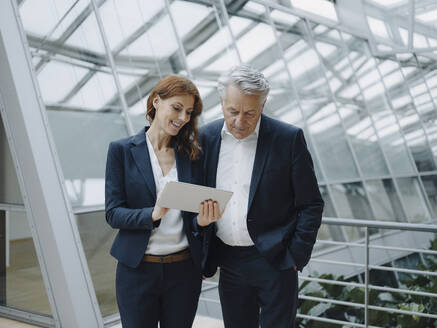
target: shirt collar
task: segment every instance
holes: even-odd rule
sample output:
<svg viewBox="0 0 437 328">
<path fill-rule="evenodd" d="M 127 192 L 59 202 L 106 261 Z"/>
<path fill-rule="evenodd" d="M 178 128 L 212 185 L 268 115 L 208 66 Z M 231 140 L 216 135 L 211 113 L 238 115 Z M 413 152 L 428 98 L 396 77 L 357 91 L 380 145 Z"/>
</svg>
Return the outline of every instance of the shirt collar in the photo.
<svg viewBox="0 0 437 328">
<path fill-rule="evenodd" d="M 240 140 L 245 140 L 253 136 L 258 137 L 259 135 L 260 124 L 261 120 L 261 115 L 258 120 L 257 124 L 254 131 L 253 130 L 252 134 L 245 138 Z M 223 126 L 221 132 L 221 134 L 222 140 L 225 135 L 233 136 L 231 137 L 235 138 L 228 129 L 226 123 L 226 121 L 224 121 Z"/>
</svg>

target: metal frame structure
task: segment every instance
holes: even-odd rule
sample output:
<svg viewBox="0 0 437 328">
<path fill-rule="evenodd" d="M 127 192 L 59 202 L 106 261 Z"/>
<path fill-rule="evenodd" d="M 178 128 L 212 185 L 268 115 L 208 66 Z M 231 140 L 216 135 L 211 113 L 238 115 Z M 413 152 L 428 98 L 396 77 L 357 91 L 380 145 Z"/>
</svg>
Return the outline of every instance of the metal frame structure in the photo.
<svg viewBox="0 0 437 328">
<path fill-rule="evenodd" d="M 55 325 L 66 327 L 102 327 L 102 320 L 96 297 L 73 214 L 64 189 L 62 172 L 48 125 L 45 108 L 38 93 L 22 27 L 18 18 L 16 1 L 3 1 L 0 6 L 0 69 L 1 114 L 8 139 L 26 209 L 30 227 L 52 312 Z"/>
<path fill-rule="evenodd" d="M 299 299 L 332 304 L 342 305 L 347 307 L 360 308 L 364 309 L 364 318 L 363 323 L 356 323 L 331 319 L 312 315 L 297 314 L 298 318 L 306 319 L 335 324 L 345 325 L 349 327 L 372 328 L 380 328 L 369 324 L 369 318 L 368 314 L 369 310 L 381 311 L 396 314 L 401 314 L 428 318 L 437 319 L 437 314 L 433 313 L 427 313 L 382 307 L 369 304 L 369 291 L 373 290 L 389 292 L 402 293 L 412 295 L 437 298 L 437 293 L 418 291 L 374 285 L 370 284 L 370 269 L 392 272 L 406 273 L 418 275 L 431 276 L 437 276 L 437 273 L 424 270 L 416 270 L 370 264 L 370 250 L 385 250 L 399 252 L 406 252 L 433 255 L 437 255 L 437 251 L 414 248 L 406 248 L 391 246 L 371 245 L 374 237 L 370 236 L 369 229 L 377 229 L 416 232 L 437 233 L 437 224 L 420 224 L 389 222 L 378 222 L 366 220 L 345 219 L 337 218 L 324 218 L 322 224 L 331 225 L 360 227 L 365 229 L 365 236 L 363 240 L 355 242 L 337 242 L 322 240 L 318 240 L 317 243 L 322 244 L 340 246 L 350 248 L 358 248 L 364 251 L 364 263 L 354 263 L 342 261 L 323 260 L 313 257 L 310 262 L 314 262 L 338 265 L 339 266 L 353 266 L 361 268 L 365 278 L 363 283 L 339 281 L 328 279 L 316 278 L 303 274 L 299 274 L 300 281 L 317 282 L 332 285 L 355 287 L 364 289 L 364 298 L 362 303 L 342 301 L 330 298 L 316 297 L 299 294 Z M 200 301 L 212 305 L 220 305 L 219 300 L 214 298 L 201 296 Z M 210 291 L 218 288 L 218 284 L 214 282 L 208 282 L 208 288 L 203 289 Z"/>
<path fill-rule="evenodd" d="M 239 64 L 243 57 L 239 44 L 253 28 L 262 25 L 272 33 L 275 44 L 263 50 L 248 63 L 261 70 L 268 70 L 274 58 L 283 70 L 276 71 L 274 75 L 284 73 L 286 78 L 272 84 L 272 91 L 280 95 L 267 103 L 269 114 L 280 116 L 287 110 L 290 99 L 294 99 L 302 121 L 292 123 L 302 124 L 313 155 L 320 183 L 327 191 L 334 216 L 343 217 L 345 202 L 352 208 L 354 199 L 344 191 L 344 201 L 338 198 L 335 188 L 359 185 L 364 194 L 359 196 L 370 204 L 367 218 L 378 218 L 377 209 L 371 200 L 368 182 L 389 179 L 394 187 L 394 197 L 400 200 L 400 211 L 405 219 L 418 220 L 408 215 L 407 202 L 413 196 L 424 204 L 422 221 L 436 218 L 437 201 L 422 180 L 426 178 L 437 180 L 437 162 L 435 133 L 429 126 L 430 121 L 437 119 L 436 86 L 428 84 L 437 68 L 434 47 L 417 49 L 414 45 L 415 31 L 431 39 L 436 29 L 415 19 L 415 13 L 421 13 L 433 6 L 430 2 L 409 0 L 394 11 L 377 4 L 377 0 L 337 0 L 335 5 L 338 21 L 295 7 L 292 1 L 252 0 L 161 0 L 162 8 L 147 21 L 143 18 L 142 24 L 128 36 L 123 33 L 123 41 L 111 48 L 111 36 L 104 21 L 105 7 L 111 0 L 74 0 L 45 36 L 26 29 L 20 10 L 29 0 L 6 0 L 0 4 L 1 70 L 0 89 L 2 116 L 25 204 L 0 203 L 0 211 L 26 211 L 31 229 L 53 315 L 53 321 L 36 315 L 34 321 L 44 325 L 73 325 L 81 320 L 90 320 L 87 327 L 109 325 L 118 320 L 117 314 L 102 319 L 74 214 L 86 214 L 105 210 L 102 203 L 72 205 L 65 187 L 65 178 L 47 114 L 59 111 L 69 114 L 80 113 L 118 114 L 128 135 L 135 133 L 135 122 L 140 116 L 132 114 L 132 108 L 146 97 L 158 79 L 169 73 L 186 74 L 199 86 L 211 89 L 221 71 L 206 69 L 227 54 L 235 52 Z M 329 159 L 309 121 L 327 104 L 333 104 L 335 116 L 339 118 L 338 128 L 357 174 L 353 176 L 334 176 L 326 166 Z M 355 143 L 358 137 L 348 132 L 349 128 L 341 115 L 341 106 L 350 106 L 357 111 L 362 121 L 368 119 L 376 139 L 361 141 L 375 144 L 387 169 L 387 174 L 368 174 L 360 161 Z M 169 27 L 177 46 L 175 51 L 165 57 L 132 55 L 128 49 L 166 16 L 171 21 Z M 39 77 L 53 61 L 86 71 L 56 103 L 45 101 L 43 87 L 38 82 Z M 393 118 L 410 170 L 399 171 L 394 166 L 382 129 L 378 130 L 378 119 L 375 115 L 374 106 L 382 106 Z M 99 72 L 113 79 L 114 93 L 98 109 L 70 103 L 78 95 Z M 355 257 L 354 244 L 345 227 L 359 231 L 366 240 L 372 239 L 368 229 L 371 225 L 359 225 L 345 220 L 341 226 L 325 220 L 334 241 L 319 242 L 321 248 L 343 242 L 351 260 Z M 407 131 L 410 127 L 403 122 L 404 110 L 409 105 L 419 120 L 413 131 L 423 131 L 424 143 L 433 164 L 431 169 L 419 168 L 421 159 L 409 142 Z M 186 3 L 212 10 L 188 33 L 182 36 L 172 5 Z M 67 43 L 90 18 L 96 19 L 97 33 L 103 45 L 102 52 Z M 286 53 L 299 45 L 302 39 L 307 43 L 293 57 L 297 57 L 309 50 L 316 54 L 316 63 L 296 78 Z M 220 33 L 229 36 L 221 50 L 212 53 L 201 66 L 191 67 L 190 57 L 206 42 Z M 389 41 L 372 33 L 367 16 L 383 20 L 393 36 Z M 381 95 L 375 99 L 367 96 L 370 86 L 362 81 L 373 74 L 381 85 Z M 416 103 L 412 88 L 423 84 L 424 90 L 420 97 L 429 96 L 429 110 L 425 111 Z M 417 194 L 404 195 L 399 182 L 403 177 L 417 181 Z M 214 91 L 203 97 L 207 114 L 213 111 L 219 101 Z M 413 102 L 401 108 L 395 106 L 396 95 L 404 88 Z M 315 77 L 327 85 L 327 94 L 320 94 L 310 83 Z M 309 112 L 305 107 L 312 97 L 308 93 L 324 99 Z M 397 71 L 403 78 L 389 86 L 384 80 Z M 288 23 L 276 17 L 277 13 L 295 16 L 298 22 Z M 408 29 L 408 44 L 403 47 L 399 27 Z M 22 312 L 0 307 L 0 312 L 23 318 Z M 334 51 L 326 55 L 318 48 L 319 43 L 335 47 Z M 342 95 L 353 83 L 358 89 L 357 96 Z M 396 68 L 386 73 L 379 67 L 385 63 L 396 63 Z M 85 1 L 86 5 L 73 19 L 68 20 L 78 5 Z M 136 81 L 126 87 L 121 81 L 127 75 Z M 62 312 L 68 308 L 79 309 L 71 315 Z M 52 37 L 63 24 L 67 25 L 57 37 Z M 74 316 L 86 305 L 87 309 L 79 318 Z M 338 89 L 330 83 L 336 79 L 342 84 Z M 317 123 L 329 122 L 330 118 L 318 118 Z M 364 270 L 373 269 L 366 259 Z M 119 27 L 122 31 L 122 17 L 117 16 Z M 360 286 L 368 284 L 367 275 Z M 62 298 L 60 291 L 70 291 Z M 85 184 L 86 176 L 78 182 Z M 70 282 L 79 287 L 71 289 Z M 63 218 L 61 225 L 55 218 Z M 346 59 L 346 66 L 339 65 Z M 37 183 L 32 177 L 40 177 Z"/>
</svg>

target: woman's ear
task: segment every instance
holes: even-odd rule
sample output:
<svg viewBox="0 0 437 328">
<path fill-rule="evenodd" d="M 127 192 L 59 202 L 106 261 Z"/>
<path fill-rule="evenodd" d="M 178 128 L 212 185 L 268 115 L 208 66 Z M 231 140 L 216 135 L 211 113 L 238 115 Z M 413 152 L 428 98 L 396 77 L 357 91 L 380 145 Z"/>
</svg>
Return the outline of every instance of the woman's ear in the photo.
<svg viewBox="0 0 437 328">
<path fill-rule="evenodd" d="M 158 94 L 153 100 L 153 105 L 155 108 L 157 110 L 160 103 L 160 98 Z"/>
</svg>

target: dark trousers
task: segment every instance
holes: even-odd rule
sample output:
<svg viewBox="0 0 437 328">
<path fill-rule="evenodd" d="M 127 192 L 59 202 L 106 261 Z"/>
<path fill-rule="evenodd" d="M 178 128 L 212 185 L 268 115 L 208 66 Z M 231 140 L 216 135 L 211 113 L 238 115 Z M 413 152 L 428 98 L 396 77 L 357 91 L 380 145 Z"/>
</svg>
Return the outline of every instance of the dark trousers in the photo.
<svg viewBox="0 0 437 328">
<path fill-rule="evenodd" d="M 143 262 L 138 268 L 131 268 L 119 262 L 117 266 L 116 277 L 116 295 L 123 328 L 156 328 L 160 322 L 160 328 L 191 328 L 196 313 L 198 301 L 201 289 L 201 272 L 194 265 L 192 259 L 184 261 L 164 264 L 160 263 Z"/>
<path fill-rule="evenodd" d="M 297 305 L 298 287 L 297 272 L 293 269 L 282 271 L 275 269 L 258 251 L 255 246 L 247 247 L 231 247 L 218 240 L 219 248 L 219 263 L 220 267 L 219 292 L 225 328 L 258 328 L 261 324 L 261 328 L 289 328 L 295 326 L 295 321 Z"/>
</svg>

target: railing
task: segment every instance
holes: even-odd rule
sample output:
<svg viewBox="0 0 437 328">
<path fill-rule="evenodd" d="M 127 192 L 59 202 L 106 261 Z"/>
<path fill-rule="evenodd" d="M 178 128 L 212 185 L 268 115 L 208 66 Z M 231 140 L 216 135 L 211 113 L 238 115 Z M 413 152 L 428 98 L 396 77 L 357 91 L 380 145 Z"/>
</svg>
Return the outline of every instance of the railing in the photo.
<svg viewBox="0 0 437 328">
<path fill-rule="evenodd" d="M 318 321 L 328 323 L 343 325 L 349 327 L 359 327 L 382 328 L 370 325 L 369 320 L 369 310 L 386 312 L 393 314 L 421 317 L 437 320 L 437 313 L 427 313 L 380 306 L 369 304 L 369 294 L 371 290 L 382 292 L 401 293 L 409 295 L 437 298 L 437 293 L 401 288 L 397 288 L 373 285 L 370 282 L 370 270 L 378 270 L 392 272 L 437 277 L 437 272 L 425 270 L 410 269 L 397 267 L 391 267 L 370 264 L 370 249 L 383 250 L 406 253 L 414 253 L 432 255 L 437 255 L 437 251 L 417 248 L 380 245 L 372 245 L 370 233 L 369 229 L 381 229 L 395 231 L 424 232 L 431 233 L 437 233 L 437 224 L 420 224 L 393 222 L 331 218 L 324 218 L 322 223 L 328 225 L 359 227 L 363 228 L 365 233 L 363 241 L 347 242 L 323 240 L 316 241 L 320 245 L 326 245 L 351 248 L 363 248 L 364 263 L 350 262 L 340 261 L 328 259 L 323 259 L 315 257 L 311 259 L 310 263 L 318 263 L 348 266 L 359 268 L 364 275 L 364 282 L 352 282 L 318 278 L 299 274 L 300 281 L 306 281 L 346 287 L 356 287 L 364 290 L 364 298 L 363 303 L 352 302 L 329 298 L 309 296 L 303 294 L 298 296 L 300 300 L 305 300 L 357 308 L 364 310 L 364 323 L 356 323 L 352 322 L 302 314 L 297 314 L 298 318 Z M 201 301 L 210 302 L 215 304 L 219 304 L 218 299 L 214 299 L 201 297 Z M 208 287 L 205 290 L 216 288 L 216 283 L 210 282 Z"/>
</svg>

